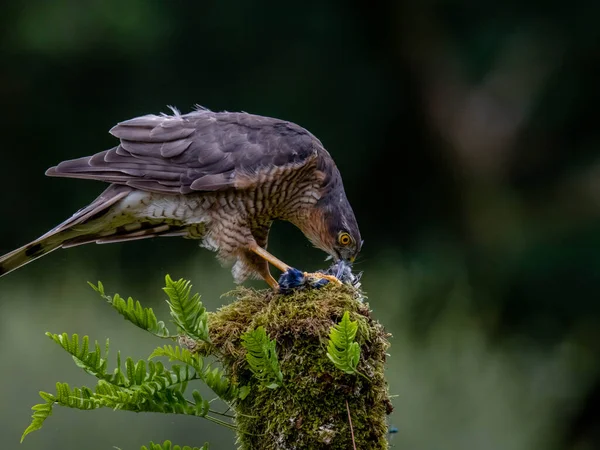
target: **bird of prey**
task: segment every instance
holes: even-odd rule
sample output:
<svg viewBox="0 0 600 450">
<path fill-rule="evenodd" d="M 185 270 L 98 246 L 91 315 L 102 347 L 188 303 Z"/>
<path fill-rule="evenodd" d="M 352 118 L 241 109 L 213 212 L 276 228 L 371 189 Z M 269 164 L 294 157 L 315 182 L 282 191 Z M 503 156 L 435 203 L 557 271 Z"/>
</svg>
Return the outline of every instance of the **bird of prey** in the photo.
<svg viewBox="0 0 600 450">
<path fill-rule="evenodd" d="M 109 131 L 121 142 L 111 149 L 89 156 L 62 162 L 45 173 L 50 176 L 90 179 L 110 183 L 109 187 L 93 202 L 38 239 L 0 258 L 0 277 L 58 248 L 66 248 L 88 243 L 110 243 L 161 236 L 176 236 L 199 240 L 202 246 L 216 252 L 221 262 L 233 264 L 232 275 L 238 284 L 249 277 L 262 278 L 275 290 L 279 284 L 270 274 L 269 263 L 284 272 L 292 268 L 267 251 L 268 234 L 273 220 L 284 220 L 296 225 L 314 245 L 329 254 L 337 262 L 351 264 L 361 249 L 362 242 L 356 219 L 345 193 L 340 173 L 330 155 L 315 136 L 302 127 L 287 121 L 245 113 L 217 112 L 199 107 L 186 115 L 171 107 L 172 114 L 146 115 L 119 123 Z"/>
</svg>

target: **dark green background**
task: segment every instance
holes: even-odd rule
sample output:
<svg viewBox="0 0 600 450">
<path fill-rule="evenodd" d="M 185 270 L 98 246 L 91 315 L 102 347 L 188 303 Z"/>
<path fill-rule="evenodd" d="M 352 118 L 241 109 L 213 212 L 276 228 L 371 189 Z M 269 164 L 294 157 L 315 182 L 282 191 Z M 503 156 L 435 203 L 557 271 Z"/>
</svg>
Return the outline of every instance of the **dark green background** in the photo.
<svg viewBox="0 0 600 450">
<path fill-rule="evenodd" d="M 295 121 L 319 137 L 339 165 L 366 244 L 356 268 L 365 272 L 363 282 L 374 314 L 393 335 L 387 374 L 396 409 L 389 422 L 400 430 L 390 441 L 396 448 L 416 450 L 461 449 L 599 449 L 600 355 L 600 133 L 598 125 L 600 38 L 598 2 L 582 1 L 281 2 L 128 0 L 71 1 L 19 0 L 0 6 L 0 137 L 0 254 L 39 236 L 94 198 L 104 188 L 100 183 L 46 178 L 44 170 L 62 160 L 91 154 L 116 144 L 107 132 L 116 122 L 147 113 L 168 112 L 167 104 L 188 111 L 197 103 L 214 110 L 243 111 Z M 39 389 L 50 390 L 58 379 L 78 385 L 91 381 L 43 333 L 47 331 L 89 334 L 139 358 L 147 355 L 157 343 L 116 316 L 85 284 L 100 279 L 109 289 L 144 301 L 167 318 L 161 288 L 164 274 L 191 279 L 211 310 L 228 300 L 219 296 L 234 287 L 228 269 L 222 269 L 211 254 L 187 240 L 158 239 L 110 246 L 87 246 L 54 253 L 0 280 L 0 433 L 4 448 L 41 449 L 136 449 L 151 439 L 198 445 L 209 439 L 215 449 L 234 449 L 233 434 L 200 419 L 135 415 L 127 412 L 57 410 L 44 429 L 17 446 Z M 312 248 L 300 232 L 285 223 L 275 226 L 269 248 L 283 260 L 309 271 L 325 266 L 322 253 Z"/>
</svg>

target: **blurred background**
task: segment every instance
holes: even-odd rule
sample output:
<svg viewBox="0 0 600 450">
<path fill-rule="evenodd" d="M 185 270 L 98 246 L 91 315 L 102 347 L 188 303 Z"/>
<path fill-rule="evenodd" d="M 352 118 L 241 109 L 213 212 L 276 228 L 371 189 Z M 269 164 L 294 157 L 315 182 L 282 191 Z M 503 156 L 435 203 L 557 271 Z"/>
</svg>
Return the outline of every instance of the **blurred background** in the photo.
<svg viewBox="0 0 600 450">
<path fill-rule="evenodd" d="M 214 110 L 243 111 L 290 120 L 304 126 L 320 138 L 340 168 L 364 238 L 364 249 L 356 268 L 364 271 L 363 286 L 374 314 L 393 335 L 387 374 L 394 401 L 392 447 L 400 449 L 583 450 L 600 448 L 600 137 L 598 118 L 600 51 L 599 3 L 589 1 L 487 1 L 289 2 L 114 0 L 17 0 L 0 6 L 0 100 L 5 116 L 0 122 L 0 250 L 2 254 L 33 240 L 91 201 L 105 187 L 97 182 L 46 178 L 43 171 L 62 160 L 91 154 L 116 145 L 108 130 L 118 122 L 141 114 L 167 112 L 170 104 L 187 112 L 197 103 Z M 85 283 L 102 279 L 108 291 L 138 298 L 167 320 L 168 314 L 162 290 L 164 274 L 190 279 L 211 311 L 232 299 L 219 297 L 234 286 L 229 270 L 221 268 L 212 254 L 183 239 L 160 239 L 105 246 L 90 245 L 54 253 L 0 280 L 0 434 L 5 449 L 136 449 L 151 440 L 197 445 L 210 441 L 213 449 L 235 449 L 233 433 L 201 419 L 103 411 L 83 412 L 58 409 L 42 430 L 18 444 L 40 390 L 53 391 L 56 380 L 81 385 L 93 382 L 43 332 L 86 333 L 102 342 L 110 336 L 113 350 L 144 358 L 159 342 L 120 319 Z M 323 256 L 292 225 L 276 224 L 269 246 L 278 257 L 307 271 L 325 267 Z"/>
</svg>

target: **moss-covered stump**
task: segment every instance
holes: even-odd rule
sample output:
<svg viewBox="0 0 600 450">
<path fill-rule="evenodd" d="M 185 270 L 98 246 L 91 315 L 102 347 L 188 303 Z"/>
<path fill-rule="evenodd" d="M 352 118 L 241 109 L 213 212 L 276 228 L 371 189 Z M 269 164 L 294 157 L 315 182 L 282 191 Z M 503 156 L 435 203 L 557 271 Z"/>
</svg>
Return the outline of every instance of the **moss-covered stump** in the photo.
<svg viewBox="0 0 600 450">
<path fill-rule="evenodd" d="M 258 291 L 242 288 L 228 294 L 238 299 L 209 316 L 209 327 L 214 348 L 232 379 L 251 387 L 250 394 L 236 405 L 239 449 L 353 449 L 353 441 L 348 412 L 349 409 L 356 449 L 388 449 L 386 416 L 392 409 L 384 373 L 384 367 L 389 336 L 378 322 L 372 319 L 368 304 L 361 301 L 353 288 L 328 286 L 322 289 L 296 292 L 290 295 L 281 295 L 268 291 Z M 245 359 L 245 350 L 241 344 L 240 335 L 263 325 L 270 339 L 276 340 L 278 356 L 283 377 L 283 386 L 275 389 L 264 387 L 253 377 Z M 351 320 L 358 321 L 357 341 L 360 345 L 361 353 L 358 371 L 365 375 L 347 374 L 337 369 L 327 356 L 326 348 L 331 327 L 340 321 L 345 311 L 349 311 Z"/>
</svg>

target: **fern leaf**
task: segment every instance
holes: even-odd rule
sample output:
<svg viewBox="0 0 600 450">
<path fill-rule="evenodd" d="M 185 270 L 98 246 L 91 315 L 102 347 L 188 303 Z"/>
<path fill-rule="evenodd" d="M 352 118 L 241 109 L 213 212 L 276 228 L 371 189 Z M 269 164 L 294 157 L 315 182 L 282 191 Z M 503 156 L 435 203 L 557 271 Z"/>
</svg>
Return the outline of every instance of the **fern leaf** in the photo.
<svg viewBox="0 0 600 450">
<path fill-rule="evenodd" d="M 81 343 L 77 334 L 73 334 L 69 339 L 68 333 L 56 334 L 47 332 L 46 335 L 58 344 L 72 356 L 77 366 L 83 369 L 88 373 L 98 378 L 107 378 L 107 361 L 102 356 L 99 344 L 96 340 L 93 352 L 89 352 L 89 336 L 84 336 Z M 108 348 L 108 339 L 105 347 Z"/>
<path fill-rule="evenodd" d="M 251 390 L 249 386 L 245 385 L 243 386 L 241 386 L 237 391 L 237 398 L 241 399 L 239 400 L 244 400 L 249 394 Z"/>
<path fill-rule="evenodd" d="M 360 346 L 355 340 L 359 322 L 350 320 L 348 310 L 344 314 L 340 323 L 331 327 L 327 349 L 327 356 L 339 370 L 349 374 L 357 373 L 356 369 L 360 358 Z"/>
<path fill-rule="evenodd" d="M 71 389 L 67 383 L 62 383 L 58 382 L 56 385 L 56 402 L 57 404 L 71 408 L 83 410 L 92 410 L 100 407 L 101 403 L 97 401 L 92 390 L 86 387 Z"/>
<path fill-rule="evenodd" d="M 204 362 L 201 356 L 193 353 L 187 349 L 177 346 L 165 345 L 165 346 L 156 348 L 149 357 L 148 359 L 152 359 L 156 357 L 167 357 L 171 361 L 178 361 L 187 364 L 196 370 L 196 372 L 200 372 L 203 370 Z"/>
<path fill-rule="evenodd" d="M 201 356 L 181 347 L 166 345 L 165 346 L 156 348 L 149 357 L 148 359 L 152 359 L 158 357 L 167 357 L 171 361 L 179 361 L 191 367 L 202 381 L 218 396 L 225 401 L 231 401 L 239 397 L 239 393 L 236 386 L 230 380 L 221 369 L 217 368 L 210 370 L 204 368 L 204 361 Z"/>
<path fill-rule="evenodd" d="M 32 421 L 22 435 L 21 441 L 30 433 L 41 428 L 44 422 L 52 413 L 54 405 L 85 410 L 89 410 L 106 407 L 137 412 L 155 412 L 193 415 L 202 417 L 230 428 L 232 425 L 209 415 L 210 403 L 202 397 L 195 389 L 190 400 L 184 396 L 188 383 L 197 380 L 202 380 L 220 397 L 227 401 L 245 397 L 249 391 L 248 386 L 240 389 L 228 379 L 223 371 L 217 368 L 211 370 L 205 366 L 202 357 L 184 348 L 167 346 L 156 349 L 147 360 L 136 361 L 127 357 L 123 368 L 121 362 L 121 353 L 117 352 L 117 365 L 111 374 L 107 371 L 108 339 L 103 354 L 100 345 L 96 340 L 92 346 L 88 336 L 46 333 L 46 335 L 71 355 L 76 365 L 99 379 L 94 390 L 87 387 L 71 387 L 66 383 L 56 383 L 56 394 L 39 392 L 45 402 L 32 406 Z M 182 280 L 175 282 L 167 275 L 165 288 L 173 320 L 180 330 L 192 339 L 209 341 L 206 311 L 198 294 L 190 297 L 191 287 L 189 282 Z M 126 319 L 157 336 L 172 338 L 163 322 L 157 321 L 152 309 L 143 308 L 140 303 L 130 298 L 126 301 L 117 295 L 110 297 L 105 294 L 104 287 L 100 281 L 97 286 L 89 284 L 114 307 Z M 271 372 L 278 373 L 274 342 L 269 341 L 265 334 L 268 351 L 264 354 L 269 355 L 265 360 L 271 367 Z M 161 447 L 151 443 L 152 449 L 191 450 L 206 450 L 209 446 L 193 447 L 172 446 L 167 440 Z M 184 364 L 173 364 L 169 370 L 160 362 L 151 360 L 159 355 Z M 277 371 L 273 371 L 273 355 Z M 279 371 L 279 381 L 282 376 Z"/>
<path fill-rule="evenodd" d="M 125 377 L 121 370 L 121 361 L 120 352 L 117 353 L 117 365 L 112 374 L 107 372 L 107 362 L 106 357 L 109 347 L 109 340 L 107 339 L 105 346 L 105 355 L 103 358 L 99 343 L 95 341 L 93 351 L 89 351 L 89 337 L 85 336 L 80 340 L 78 334 L 73 334 L 70 338 L 67 333 L 55 334 L 47 332 L 47 336 L 62 347 L 65 351 L 71 355 L 76 365 L 95 377 L 120 386 L 129 386 L 135 378 L 135 375 Z M 129 370 L 127 365 L 130 361 L 126 363 L 126 369 Z"/>
<path fill-rule="evenodd" d="M 265 386 L 272 389 L 281 386 L 283 378 L 282 372 L 280 370 L 275 346 L 276 344 L 275 340 L 270 340 L 266 334 L 264 327 L 260 326 L 253 331 L 244 333 L 241 337 L 243 347 L 247 350 L 246 358 L 251 370 L 257 379 Z"/>
<path fill-rule="evenodd" d="M 218 396 L 222 399 L 227 402 L 240 398 L 240 394 L 237 386 L 231 382 L 230 378 L 226 376 L 225 371 L 216 367 L 210 371 L 207 370 L 203 375 L 203 380 L 208 387 Z"/>
<path fill-rule="evenodd" d="M 21 438 L 21 442 L 30 433 L 41 428 L 45 420 L 52 414 L 54 404 L 71 408 L 83 410 L 91 410 L 96 409 L 102 406 L 101 402 L 96 399 L 93 391 L 87 387 L 77 388 L 72 388 L 66 383 L 59 383 L 56 383 L 56 394 L 54 395 L 44 392 L 39 393 L 45 403 L 35 405 L 31 408 L 34 412 L 31 423 L 24 432 Z"/>
<path fill-rule="evenodd" d="M 208 401 L 203 398 L 197 390 L 194 390 L 192 394 L 194 399 L 194 409 L 197 416 L 204 417 L 207 415 L 210 409 L 210 405 Z"/>
<path fill-rule="evenodd" d="M 171 370 L 166 370 L 161 363 L 139 361 L 135 363 L 129 357 L 126 363 L 127 379 L 127 386 L 119 386 L 103 380 L 99 381 L 92 399 L 102 405 L 100 406 L 137 412 L 156 412 L 198 415 L 200 410 L 186 399 L 183 395 L 189 382 L 201 379 L 197 373 L 190 371 L 189 366 L 172 365 Z"/>
<path fill-rule="evenodd" d="M 41 429 L 44 422 L 52 413 L 53 407 L 57 399 L 52 395 L 48 393 L 41 391 L 39 394 L 46 403 L 37 404 L 32 407 L 33 414 L 32 415 L 32 422 L 26 429 L 22 435 L 20 442 L 22 443 L 25 437 L 30 433 L 37 430 Z"/>
<path fill-rule="evenodd" d="M 166 285 L 163 289 L 169 298 L 167 302 L 169 306 L 172 320 L 183 333 L 196 340 L 210 342 L 207 319 L 208 315 L 197 293 L 191 296 L 191 282 L 181 279 L 174 282 L 168 274 L 165 279 Z"/>
<path fill-rule="evenodd" d="M 166 440 L 163 444 L 155 444 L 154 442 L 150 442 L 149 447 L 145 446 L 141 446 L 141 450 L 210 450 L 207 442 L 201 447 L 196 447 L 184 446 L 182 447 L 178 445 L 172 445 L 171 441 Z"/>
<path fill-rule="evenodd" d="M 97 286 L 89 282 L 88 283 L 91 287 L 110 303 L 113 308 L 126 319 L 138 327 L 160 338 L 171 338 L 170 334 L 163 321 L 158 321 L 154 313 L 152 308 L 144 308 L 139 301 L 135 301 L 130 297 L 126 300 L 116 294 L 112 297 L 105 294 L 104 287 L 100 281 Z"/>
</svg>

